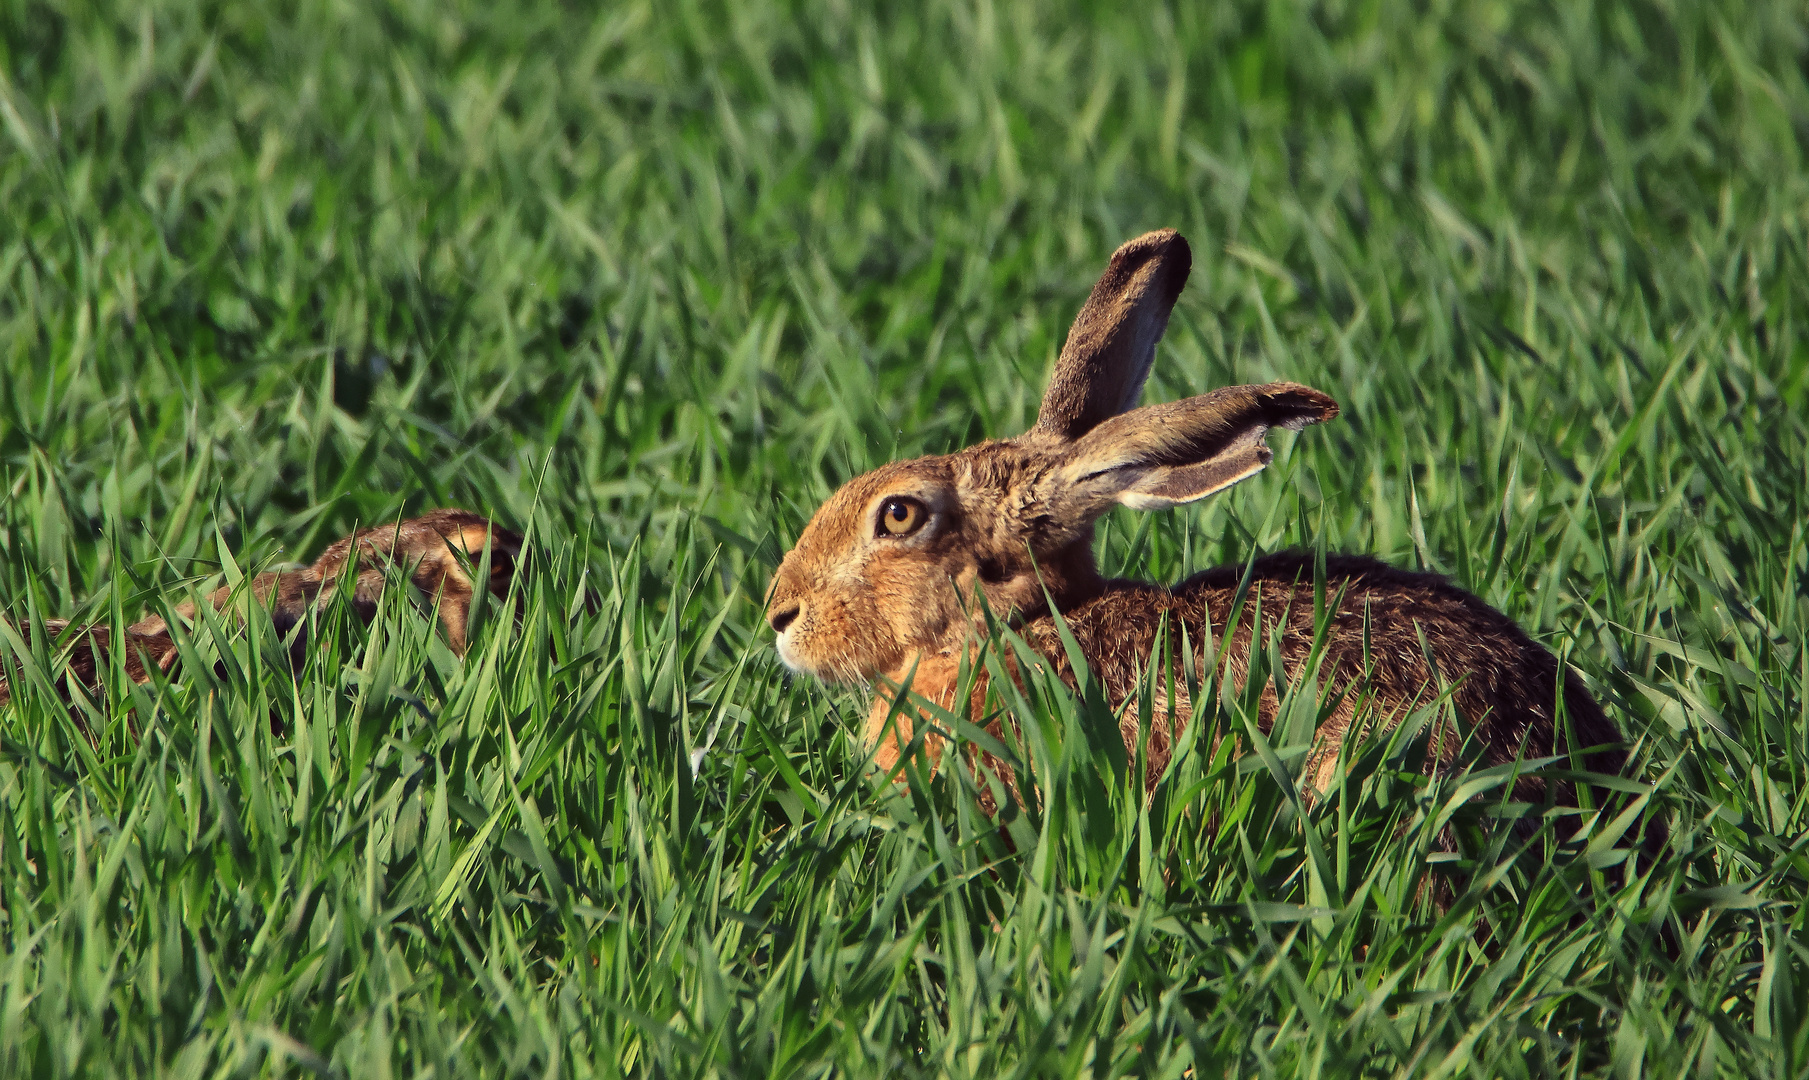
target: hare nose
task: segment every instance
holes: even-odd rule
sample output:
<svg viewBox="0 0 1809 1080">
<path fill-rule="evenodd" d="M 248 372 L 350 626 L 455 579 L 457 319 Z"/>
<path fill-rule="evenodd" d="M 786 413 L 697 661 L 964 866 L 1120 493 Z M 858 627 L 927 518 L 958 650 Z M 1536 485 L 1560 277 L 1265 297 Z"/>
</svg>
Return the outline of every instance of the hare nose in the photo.
<svg viewBox="0 0 1809 1080">
<path fill-rule="evenodd" d="M 781 609 L 771 612 L 769 616 L 769 622 L 776 633 L 781 634 L 795 621 L 801 610 L 801 605 L 794 602 Z"/>
</svg>

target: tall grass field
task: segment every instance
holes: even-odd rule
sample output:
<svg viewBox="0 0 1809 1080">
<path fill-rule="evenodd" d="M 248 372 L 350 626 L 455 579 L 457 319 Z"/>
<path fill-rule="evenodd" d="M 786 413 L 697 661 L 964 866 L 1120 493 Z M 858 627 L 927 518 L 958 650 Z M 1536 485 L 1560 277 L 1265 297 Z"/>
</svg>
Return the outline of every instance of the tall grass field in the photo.
<svg viewBox="0 0 1809 1080">
<path fill-rule="evenodd" d="M 670 3 L 0 1 L 0 658 L 16 699 L 0 712 L 0 1076 L 665 1077 L 1797 1077 L 1809 1066 L 1809 8 L 1799 1 L 1086 3 L 977 0 Z M 1325 390 L 1344 408 L 1337 421 L 1279 438 L 1266 473 L 1204 504 L 1102 522 L 1102 568 L 1163 582 L 1284 548 L 1362 553 L 1447 575 L 1511 616 L 1579 673 L 1628 737 L 1630 770 L 1571 809 L 1515 804 L 1500 775 L 1422 776 L 1423 734 L 1365 741 L 1318 799 L 1298 795 L 1315 688 L 1283 686 L 1289 718 L 1256 753 L 1247 698 L 1222 687 L 1193 742 L 1146 797 L 1103 701 L 1038 684 L 1009 700 L 1034 798 L 988 819 L 969 772 L 875 779 L 858 733 L 869 692 L 787 675 L 763 616 L 765 583 L 822 498 L 866 468 L 1026 430 L 1073 315 L 1119 242 L 1163 225 L 1181 229 L 1196 255 L 1144 400 L 1284 378 Z M 300 669 L 250 594 L 186 629 L 180 674 L 65 702 L 54 617 L 118 626 L 316 553 L 353 529 L 461 506 L 528 534 L 531 556 L 508 596 L 475 611 L 470 653 L 450 653 L 426 597 L 397 583 L 368 627 L 341 601 L 318 610 Z M 1637 836 L 1664 829 L 1662 851 L 1630 859 Z"/>
</svg>

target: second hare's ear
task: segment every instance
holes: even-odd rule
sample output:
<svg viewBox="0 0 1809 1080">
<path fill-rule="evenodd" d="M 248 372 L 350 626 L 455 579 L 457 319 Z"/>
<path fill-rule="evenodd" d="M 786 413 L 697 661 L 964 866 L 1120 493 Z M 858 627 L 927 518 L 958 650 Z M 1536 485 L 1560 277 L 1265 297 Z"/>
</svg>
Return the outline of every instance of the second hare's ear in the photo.
<svg viewBox="0 0 1809 1080">
<path fill-rule="evenodd" d="M 1035 430 L 1071 439 L 1079 438 L 1108 418 L 1119 415 L 1137 403 L 1172 309 L 1191 271 L 1191 252 L 1186 240 L 1170 228 L 1146 234 L 1119 247 L 1077 317 L 1060 354 L 1040 409 Z"/>
<path fill-rule="evenodd" d="M 1067 521 L 1091 521 L 1116 503 L 1139 509 L 1156 509 L 1195 501 L 1235 484 L 1265 467 L 1273 456 L 1263 439 L 1270 427 L 1296 429 L 1337 416 L 1339 407 L 1328 396 L 1305 386 L 1286 382 L 1252 386 L 1233 386 L 1177 402 L 1146 407 L 1106 420 L 1073 444 L 1053 473 L 1054 489 L 1047 501 L 1055 513 Z"/>
</svg>

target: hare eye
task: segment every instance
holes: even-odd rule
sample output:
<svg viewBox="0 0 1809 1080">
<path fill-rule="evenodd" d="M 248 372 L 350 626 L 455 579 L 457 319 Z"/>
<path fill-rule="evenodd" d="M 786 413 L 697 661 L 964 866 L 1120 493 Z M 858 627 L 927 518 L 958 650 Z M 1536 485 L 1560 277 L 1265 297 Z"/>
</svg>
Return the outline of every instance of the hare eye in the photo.
<svg viewBox="0 0 1809 1080">
<path fill-rule="evenodd" d="M 919 500 L 906 497 L 894 497 L 886 500 L 880 507 L 878 536 L 902 537 L 907 536 L 919 530 L 928 518 L 927 509 Z"/>
</svg>

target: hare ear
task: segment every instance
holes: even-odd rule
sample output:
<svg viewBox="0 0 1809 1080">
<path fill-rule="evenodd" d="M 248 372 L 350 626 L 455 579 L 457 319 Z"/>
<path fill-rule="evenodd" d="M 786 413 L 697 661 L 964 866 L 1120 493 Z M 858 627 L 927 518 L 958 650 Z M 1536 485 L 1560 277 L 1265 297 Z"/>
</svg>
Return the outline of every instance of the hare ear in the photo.
<svg viewBox="0 0 1809 1080">
<path fill-rule="evenodd" d="M 1270 428 L 1283 427 L 1293 430 L 1337 416 L 1337 403 L 1316 390 L 1290 382 L 1230 387 L 1177 402 L 1146 407 L 1104 421 L 1075 443 L 1052 474 L 1056 489 L 1050 501 L 1065 520 L 1092 520 L 1117 503 L 1140 509 L 1157 509 L 1199 500 L 1262 470 L 1272 458 L 1263 438 Z"/>
<path fill-rule="evenodd" d="M 1133 406 L 1140 395 L 1173 306 L 1186 281 L 1191 267 L 1191 251 L 1185 239 L 1171 229 L 1148 233 L 1124 244 L 1116 251 L 1073 324 L 1043 399 L 1035 430 L 1073 440 Z"/>
</svg>

